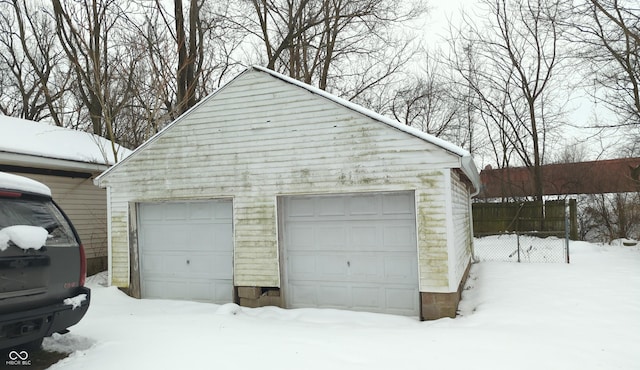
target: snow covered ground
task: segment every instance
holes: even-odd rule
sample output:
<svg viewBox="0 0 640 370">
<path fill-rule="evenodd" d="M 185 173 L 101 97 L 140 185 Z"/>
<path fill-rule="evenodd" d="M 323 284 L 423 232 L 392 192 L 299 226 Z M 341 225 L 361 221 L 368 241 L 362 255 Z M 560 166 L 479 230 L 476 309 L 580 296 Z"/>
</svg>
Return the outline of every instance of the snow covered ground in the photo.
<svg viewBox="0 0 640 370">
<path fill-rule="evenodd" d="M 640 369 L 640 247 L 605 246 L 581 242 L 571 242 L 571 264 L 522 264 L 506 262 L 482 262 L 473 266 L 461 304 L 459 318 L 420 322 L 415 318 L 344 311 L 309 309 L 285 310 L 273 307 L 253 309 L 239 307 L 233 304 L 219 305 L 177 301 L 132 299 L 114 288 L 102 286 L 104 274 L 88 279 L 93 294 L 91 306 L 86 317 L 67 334 L 45 339 L 45 349 L 69 352 L 70 356 L 54 365 L 50 369 L 363 369 L 369 370 L 422 368 L 439 369 Z"/>
</svg>

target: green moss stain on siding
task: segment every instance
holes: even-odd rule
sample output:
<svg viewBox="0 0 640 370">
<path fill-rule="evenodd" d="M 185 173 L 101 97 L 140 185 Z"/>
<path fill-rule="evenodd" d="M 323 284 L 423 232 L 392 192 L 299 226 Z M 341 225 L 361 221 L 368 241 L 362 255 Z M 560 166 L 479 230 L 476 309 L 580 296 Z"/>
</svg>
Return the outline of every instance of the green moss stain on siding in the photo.
<svg viewBox="0 0 640 370">
<path fill-rule="evenodd" d="M 270 286 L 279 286 L 277 228 L 275 198 L 271 197 L 254 197 L 248 196 L 234 199 L 235 248 L 234 255 L 235 284 L 239 286 L 247 285 Z"/>
<path fill-rule="evenodd" d="M 444 289 L 448 287 L 448 258 L 445 207 L 445 199 L 443 193 L 443 177 L 440 171 L 418 175 L 423 187 L 416 192 L 417 209 L 418 248 L 420 271 L 420 283 L 421 289 L 428 289 L 439 288 Z"/>
<path fill-rule="evenodd" d="M 111 219 L 112 247 L 112 277 L 111 284 L 118 287 L 125 288 L 129 287 L 129 272 L 128 268 L 129 264 L 129 251 L 128 228 L 128 216 L 126 212 L 113 212 Z"/>
</svg>

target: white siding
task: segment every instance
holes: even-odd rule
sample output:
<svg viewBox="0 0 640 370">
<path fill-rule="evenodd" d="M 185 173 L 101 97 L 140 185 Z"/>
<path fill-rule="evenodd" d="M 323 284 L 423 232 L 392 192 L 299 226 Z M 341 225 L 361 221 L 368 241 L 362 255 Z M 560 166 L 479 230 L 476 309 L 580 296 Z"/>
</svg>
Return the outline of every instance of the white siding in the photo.
<svg viewBox="0 0 640 370">
<path fill-rule="evenodd" d="M 444 221 L 443 168 L 460 167 L 460 158 L 432 144 L 379 122 L 262 72 L 253 70 L 244 74 L 209 98 L 112 170 L 103 180 L 103 185 L 112 186 L 112 229 L 113 283 L 120 286 L 128 285 L 128 203 L 159 200 L 234 198 L 235 259 L 234 277 L 236 286 L 280 286 L 276 213 L 277 195 L 416 190 L 421 290 L 446 290 L 449 284 L 447 274 L 446 228 Z"/>
<path fill-rule="evenodd" d="M 87 258 L 107 256 L 107 226 L 106 191 L 94 185 L 91 179 L 20 173 L 19 175 L 31 178 L 45 184 L 51 188 L 53 198 L 60 206 L 71 220 L 77 231 L 84 247 Z"/>
<path fill-rule="evenodd" d="M 453 218 L 452 222 L 454 238 L 453 242 L 454 248 L 451 263 L 453 269 L 449 286 L 451 292 L 456 291 L 465 271 L 471 259 L 472 229 L 470 206 L 470 195 L 468 187 L 461 181 L 458 171 L 451 171 L 452 211 Z"/>
</svg>

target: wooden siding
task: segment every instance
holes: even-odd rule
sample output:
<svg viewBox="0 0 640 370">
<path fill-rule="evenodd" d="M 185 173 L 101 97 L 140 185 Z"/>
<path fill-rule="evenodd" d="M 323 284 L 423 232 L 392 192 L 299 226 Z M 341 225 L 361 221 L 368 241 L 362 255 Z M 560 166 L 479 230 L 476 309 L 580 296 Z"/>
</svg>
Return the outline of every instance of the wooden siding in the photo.
<svg viewBox="0 0 640 370">
<path fill-rule="evenodd" d="M 446 214 L 445 213 L 446 203 L 444 195 L 445 184 L 442 169 L 423 174 L 422 178 L 423 184 L 416 191 L 417 215 L 417 228 L 419 275 L 419 285 L 420 291 L 441 292 L 447 291 L 448 285 L 448 260 Z"/>
<path fill-rule="evenodd" d="M 454 250 L 451 261 L 452 267 L 451 281 L 449 283 L 449 288 L 451 292 L 457 291 L 460 282 L 470 261 L 472 252 L 472 240 L 471 217 L 470 211 L 471 207 L 469 188 L 461 181 L 458 171 L 451 171 L 452 211 L 453 220 L 452 224 L 454 237 L 453 241 L 454 245 Z"/>
<path fill-rule="evenodd" d="M 60 206 L 71 220 L 79 235 L 85 249 L 86 258 L 103 257 L 107 255 L 107 226 L 106 191 L 94 185 L 91 179 L 19 173 L 19 175 L 28 177 L 43 183 L 51 188 L 53 198 Z"/>
<path fill-rule="evenodd" d="M 241 75 L 205 101 L 112 170 L 103 180 L 103 185 L 111 186 L 112 214 L 112 283 L 125 288 L 128 283 L 129 245 L 127 223 L 127 203 L 134 202 L 194 199 L 233 198 L 235 243 L 234 264 L 234 282 L 236 286 L 280 286 L 276 201 L 278 195 L 392 191 L 415 190 L 418 215 L 418 246 L 420 261 L 420 290 L 446 290 L 448 286 L 447 269 L 446 226 L 444 222 L 443 169 L 461 166 L 459 157 L 423 140 L 362 115 L 336 103 L 256 70 Z"/>
</svg>

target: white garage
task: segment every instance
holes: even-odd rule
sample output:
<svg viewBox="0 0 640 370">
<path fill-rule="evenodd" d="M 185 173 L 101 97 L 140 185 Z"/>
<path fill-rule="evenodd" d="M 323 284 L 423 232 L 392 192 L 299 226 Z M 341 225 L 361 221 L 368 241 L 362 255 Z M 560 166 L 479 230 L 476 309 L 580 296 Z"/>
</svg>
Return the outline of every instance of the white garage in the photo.
<svg viewBox="0 0 640 370">
<path fill-rule="evenodd" d="M 356 310 L 418 316 L 419 310 L 417 247 L 415 235 L 415 205 L 413 192 L 348 195 L 284 197 L 283 202 L 286 289 L 285 293 L 287 308 L 319 307 Z"/>
<path fill-rule="evenodd" d="M 185 299 L 218 303 L 233 302 L 233 244 L 232 221 L 232 202 L 228 200 L 149 203 L 141 203 L 138 210 L 139 222 L 138 238 L 140 258 L 141 284 L 141 293 L 143 298 Z"/>
<path fill-rule="evenodd" d="M 216 301 L 232 301 L 245 307 L 278 306 L 285 308 L 320 307 L 400 314 L 428 319 L 455 316 L 472 257 L 471 197 L 480 188 L 478 172 L 468 151 L 283 75 L 261 67 L 250 67 L 177 119 L 127 157 L 95 180 L 97 185 L 107 188 L 110 226 L 110 283 L 122 288 L 135 297 L 166 297 Z M 192 215 L 216 211 L 220 203 L 207 203 L 202 199 L 228 199 L 221 217 L 211 219 Z M 218 227 L 225 232 L 207 234 Z"/>
</svg>

